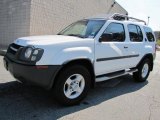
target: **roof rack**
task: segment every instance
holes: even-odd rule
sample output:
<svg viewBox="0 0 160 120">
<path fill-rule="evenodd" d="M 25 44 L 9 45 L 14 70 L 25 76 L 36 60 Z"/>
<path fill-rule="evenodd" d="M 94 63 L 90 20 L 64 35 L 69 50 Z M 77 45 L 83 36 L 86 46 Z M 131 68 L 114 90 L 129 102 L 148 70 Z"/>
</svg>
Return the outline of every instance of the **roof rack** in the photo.
<svg viewBox="0 0 160 120">
<path fill-rule="evenodd" d="M 145 21 L 143 20 L 138 19 L 133 17 L 129 17 L 128 15 L 118 14 L 120 13 L 113 13 L 115 14 L 111 15 L 110 19 L 118 20 L 121 21 L 126 20 L 130 21 L 128 20 L 133 20 L 137 22 L 142 22 L 146 25 L 147 25 Z"/>
</svg>

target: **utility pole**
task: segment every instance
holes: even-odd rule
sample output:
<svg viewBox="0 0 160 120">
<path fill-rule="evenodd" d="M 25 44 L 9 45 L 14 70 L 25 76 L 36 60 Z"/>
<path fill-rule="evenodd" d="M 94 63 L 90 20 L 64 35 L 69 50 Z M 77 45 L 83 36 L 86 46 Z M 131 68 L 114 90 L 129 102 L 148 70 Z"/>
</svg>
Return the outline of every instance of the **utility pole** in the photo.
<svg viewBox="0 0 160 120">
<path fill-rule="evenodd" d="M 148 16 L 148 21 L 147 25 L 149 25 L 150 20 L 150 16 Z"/>
</svg>

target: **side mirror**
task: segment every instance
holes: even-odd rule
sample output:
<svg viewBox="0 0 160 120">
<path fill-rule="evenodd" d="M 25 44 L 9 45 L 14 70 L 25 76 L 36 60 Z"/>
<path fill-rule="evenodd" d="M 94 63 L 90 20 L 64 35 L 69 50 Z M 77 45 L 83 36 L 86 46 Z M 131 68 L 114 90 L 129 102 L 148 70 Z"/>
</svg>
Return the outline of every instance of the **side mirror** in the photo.
<svg viewBox="0 0 160 120">
<path fill-rule="evenodd" d="M 101 34 L 103 35 L 99 38 L 99 42 L 107 42 L 112 40 L 113 36 L 113 34 L 111 33 L 107 33 L 105 34 Z"/>
</svg>

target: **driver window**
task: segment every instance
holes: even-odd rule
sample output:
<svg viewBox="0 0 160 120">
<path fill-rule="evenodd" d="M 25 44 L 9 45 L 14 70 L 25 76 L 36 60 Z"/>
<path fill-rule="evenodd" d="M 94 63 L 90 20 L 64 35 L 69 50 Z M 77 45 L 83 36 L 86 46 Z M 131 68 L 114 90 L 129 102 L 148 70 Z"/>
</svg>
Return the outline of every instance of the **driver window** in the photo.
<svg viewBox="0 0 160 120">
<path fill-rule="evenodd" d="M 107 28 L 104 32 L 100 38 L 100 41 L 103 42 L 121 42 L 125 41 L 125 32 L 123 24 L 117 23 L 113 23 L 109 24 Z"/>
</svg>

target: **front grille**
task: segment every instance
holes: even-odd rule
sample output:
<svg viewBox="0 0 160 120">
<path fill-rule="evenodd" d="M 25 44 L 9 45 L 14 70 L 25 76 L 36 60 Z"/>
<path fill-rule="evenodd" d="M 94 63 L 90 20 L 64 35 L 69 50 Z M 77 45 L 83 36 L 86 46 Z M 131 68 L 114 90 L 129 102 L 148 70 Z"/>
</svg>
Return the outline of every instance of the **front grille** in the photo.
<svg viewBox="0 0 160 120">
<path fill-rule="evenodd" d="M 18 45 L 14 43 L 12 43 L 9 47 L 7 53 L 14 55 L 16 55 L 17 52 L 19 48 L 24 47 L 19 45 Z"/>
<path fill-rule="evenodd" d="M 23 60 L 23 55 L 22 55 L 21 55 L 23 51 L 24 46 L 18 45 L 14 43 L 13 43 L 9 45 L 7 52 L 5 56 L 6 59 L 8 59 L 13 62 L 26 65 L 35 65 L 35 62 L 29 61 L 27 61 Z M 21 57 L 22 56 L 22 60 Z"/>
</svg>

